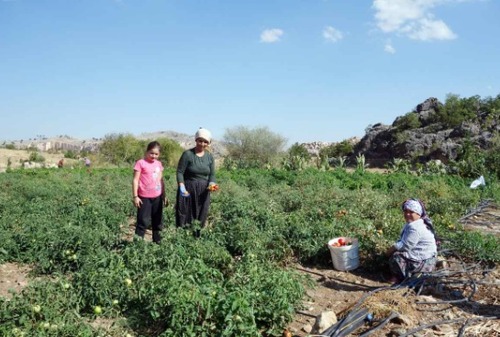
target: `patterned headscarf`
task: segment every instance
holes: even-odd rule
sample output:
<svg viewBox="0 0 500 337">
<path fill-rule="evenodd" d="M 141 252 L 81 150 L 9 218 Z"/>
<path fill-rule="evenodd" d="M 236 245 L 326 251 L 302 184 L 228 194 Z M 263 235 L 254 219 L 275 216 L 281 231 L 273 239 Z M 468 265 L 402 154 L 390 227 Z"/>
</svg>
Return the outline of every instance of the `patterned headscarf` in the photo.
<svg viewBox="0 0 500 337">
<path fill-rule="evenodd" d="M 403 211 L 406 210 L 412 211 L 420 216 L 422 216 L 423 210 L 423 208 L 421 204 L 418 200 L 413 199 L 409 199 L 405 201 L 402 206 Z"/>
<path fill-rule="evenodd" d="M 418 214 L 424 222 L 429 230 L 435 235 L 435 232 L 434 227 L 432 221 L 428 215 L 425 208 L 424 204 L 421 200 L 413 198 L 409 199 L 407 199 L 402 205 L 402 210 L 409 210 Z"/>
</svg>

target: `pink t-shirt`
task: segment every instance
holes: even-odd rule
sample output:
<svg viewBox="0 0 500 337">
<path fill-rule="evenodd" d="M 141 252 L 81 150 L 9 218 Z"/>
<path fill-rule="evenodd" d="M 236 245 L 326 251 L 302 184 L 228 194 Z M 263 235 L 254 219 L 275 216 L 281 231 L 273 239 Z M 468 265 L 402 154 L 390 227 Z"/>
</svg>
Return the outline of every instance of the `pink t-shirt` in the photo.
<svg viewBox="0 0 500 337">
<path fill-rule="evenodd" d="M 154 198 L 160 196 L 162 192 L 162 187 L 163 167 L 160 161 L 156 160 L 149 162 L 143 159 L 139 159 L 136 163 L 134 167 L 134 171 L 138 171 L 141 173 L 140 176 L 138 190 L 138 195 L 141 197 L 150 198 Z"/>
</svg>

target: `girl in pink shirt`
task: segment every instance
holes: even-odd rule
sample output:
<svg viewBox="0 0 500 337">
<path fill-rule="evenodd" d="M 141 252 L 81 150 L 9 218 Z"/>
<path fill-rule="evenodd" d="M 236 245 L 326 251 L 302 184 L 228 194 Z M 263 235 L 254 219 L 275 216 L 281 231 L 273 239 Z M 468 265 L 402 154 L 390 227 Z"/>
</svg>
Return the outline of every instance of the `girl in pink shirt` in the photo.
<svg viewBox="0 0 500 337">
<path fill-rule="evenodd" d="M 160 154 L 161 147 L 158 141 L 153 141 L 148 144 L 144 158 L 139 160 L 135 163 L 133 180 L 132 184 L 133 200 L 134 206 L 137 207 L 137 220 L 136 224 L 135 235 L 143 239 L 145 232 L 150 224 L 153 231 L 153 242 L 160 243 L 161 239 L 160 232 L 163 226 L 162 220 L 163 206 L 167 204 L 167 200 L 165 196 L 163 176 L 163 167 L 161 163 L 158 159 Z"/>
</svg>

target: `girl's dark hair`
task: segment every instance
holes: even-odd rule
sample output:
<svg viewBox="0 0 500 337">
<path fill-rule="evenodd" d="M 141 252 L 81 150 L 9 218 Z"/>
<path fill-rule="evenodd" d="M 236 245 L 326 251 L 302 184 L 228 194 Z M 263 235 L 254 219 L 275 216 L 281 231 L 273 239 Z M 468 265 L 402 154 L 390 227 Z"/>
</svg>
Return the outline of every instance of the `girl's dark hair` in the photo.
<svg viewBox="0 0 500 337">
<path fill-rule="evenodd" d="M 157 149 L 161 150 L 161 146 L 159 142 L 157 141 L 154 141 L 150 142 L 147 146 L 146 152 L 147 151 L 149 151 L 155 148 L 159 148 Z"/>
</svg>

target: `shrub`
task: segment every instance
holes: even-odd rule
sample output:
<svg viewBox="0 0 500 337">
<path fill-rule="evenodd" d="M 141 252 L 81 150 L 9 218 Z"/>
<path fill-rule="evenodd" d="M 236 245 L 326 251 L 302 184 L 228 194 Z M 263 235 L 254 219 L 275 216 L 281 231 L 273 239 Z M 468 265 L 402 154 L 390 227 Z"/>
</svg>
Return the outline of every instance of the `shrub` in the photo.
<svg viewBox="0 0 500 337">
<path fill-rule="evenodd" d="M 419 120 L 418 114 L 414 112 L 410 112 L 405 115 L 398 118 L 394 121 L 393 126 L 395 127 L 400 131 L 416 129 L 421 127 L 421 124 Z"/>
<path fill-rule="evenodd" d="M 75 151 L 71 150 L 68 150 L 64 152 L 64 158 L 73 159 L 77 159 L 77 153 Z"/>
<path fill-rule="evenodd" d="M 14 144 L 10 143 L 11 144 L 5 144 L 4 147 L 6 149 L 13 150 L 17 149 L 16 148 Z"/>
<path fill-rule="evenodd" d="M 43 155 L 36 151 L 34 151 L 30 153 L 29 157 L 29 161 L 32 162 L 36 162 L 40 163 L 45 162 L 45 157 Z"/>
<path fill-rule="evenodd" d="M 288 151 L 289 156 L 292 157 L 297 157 L 305 159 L 310 159 L 311 155 L 310 154 L 304 145 L 300 144 L 296 142 L 296 143 L 293 144 Z"/>
<path fill-rule="evenodd" d="M 458 95 L 452 94 L 448 94 L 445 103 L 441 109 L 436 113 L 437 122 L 444 124 L 445 128 L 453 128 L 459 125 L 465 121 L 471 120 L 477 117 L 477 113 L 480 109 L 481 101 L 479 96 L 473 96 L 469 98 L 462 98 Z"/>
<path fill-rule="evenodd" d="M 235 164 L 239 167 L 264 167 L 275 164 L 279 161 L 287 140 L 280 135 L 271 131 L 266 127 L 259 127 L 252 129 L 242 126 L 232 128 L 226 129 L 225 133 L 223 137 L 226 145 L 228 163 Z M 224 165 L 229 167 L 229 164 Z"/>
<path fill-rule="evenodd" d="M 153 140 L 138 140 L 130 134 L 109 134 L 111 135 L 106 135 L 99 149 L 99 154 L 105 160 L 116 165 L 121 165 L 125 164 L 130 165 L 144 156 L 144 153 L 148 143 Z M 177 163 L 178 159 L 183 151 L 182 147 L 176 142 L 167 138 L 160 138 L 156 140 L 160 143 L 162 148 L 160 158 L 164 165 L 170 167 L 174 167 Z"/>
<path fill-rule="evenodd" d="M 320 150 L 320 157 L 332 158 L 337 157 L 342 157 L 346 156 L 347 157 L 353 153 L 353 151 L 354 147 L 352 143 L 347 140 L 346 140 L 341 141 L 341 142 L 329 145 L 330 146 L 325 147 Z"/>
</svg>

